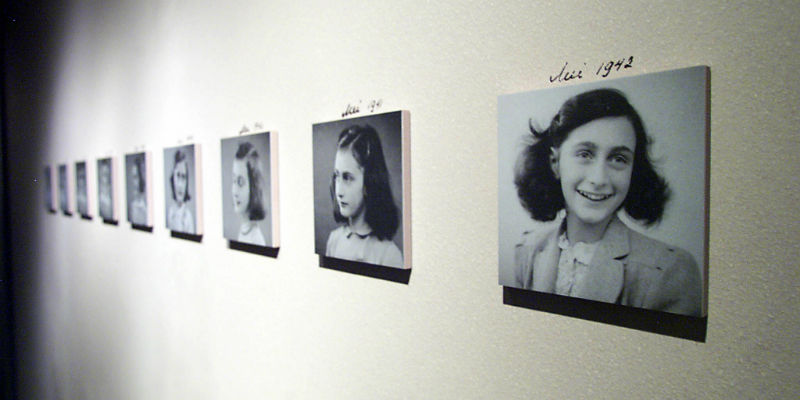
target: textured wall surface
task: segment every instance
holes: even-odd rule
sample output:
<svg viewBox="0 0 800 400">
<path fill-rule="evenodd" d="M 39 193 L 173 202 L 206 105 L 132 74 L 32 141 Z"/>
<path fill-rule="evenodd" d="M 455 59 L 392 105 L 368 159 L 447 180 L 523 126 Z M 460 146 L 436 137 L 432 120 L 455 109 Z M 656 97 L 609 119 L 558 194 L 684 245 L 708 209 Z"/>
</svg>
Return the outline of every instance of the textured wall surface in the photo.
<svg viewBox="0 0 800 400">
<path fill-rule="evenodd" d="M 800 7 L 797 2 L 676 1 L 434 2 L 76 1 L 20 8 L 8 23 L 7 74 L 12 240 L 21 393 L 26 399 L 471 398 L 796 398 L 800 393 L 800 281 L 797 204 L 800 187 L 798 94 L 800 90 Z M 504 305 L 497 281 L 497 95 L 546 87 L 565 62 L 593 64 L 634 55 L 636 65 L 617 77 L 697 65 L 711 66 L 710 263 L 707 341 L 700 343 Z M 411 113 L 413 271 L 407 285 L 319 268 L 314 246 L 311 124 L 337 118 L 349 102 L 383 99 L 382 110 L 408 109 Z M 154 178 L 163 167 L 161 148 L 191 142 L 202 143 L 205 235 L 200 243 L 172 238 L 164 226 L 163 187 L 156 178 L 154 232 L 133 231 L 123 219 L 118 226 L 45 213 L 41 177 L 43 166 L 122 155 L 144 147 L 154 155 Z M 279 133 L 281 248 L 277 259 L 230 250 L 222 236 L 219 140 L 256 121 Z"/>
</svg>

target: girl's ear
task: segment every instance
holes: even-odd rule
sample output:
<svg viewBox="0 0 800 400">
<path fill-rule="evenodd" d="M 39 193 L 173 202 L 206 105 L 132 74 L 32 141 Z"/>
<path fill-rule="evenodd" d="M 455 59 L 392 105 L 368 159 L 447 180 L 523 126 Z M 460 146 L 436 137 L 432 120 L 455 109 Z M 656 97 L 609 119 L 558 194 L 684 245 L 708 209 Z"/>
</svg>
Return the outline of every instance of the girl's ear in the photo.
<svg viewBox="0 0 800 400">
<path fill-rule="evenodd" d="M 550 151 L 550 165 L 554 175 L 556 179 L 560 179 L 558 168 L 559 164 L 559 149 L 551 146 Z"/>
</svg>

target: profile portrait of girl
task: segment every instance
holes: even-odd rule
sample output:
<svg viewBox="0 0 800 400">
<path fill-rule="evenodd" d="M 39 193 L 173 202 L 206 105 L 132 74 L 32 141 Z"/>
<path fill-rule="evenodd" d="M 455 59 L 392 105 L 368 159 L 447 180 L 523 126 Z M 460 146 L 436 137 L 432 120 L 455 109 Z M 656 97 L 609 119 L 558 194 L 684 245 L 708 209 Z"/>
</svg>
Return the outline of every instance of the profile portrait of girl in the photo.
<svg viewBox="0 0 800 400">
<path fill-rule="evenodd" d="M 237 148 L 231 166 L 232 185 L 231 192 L 234 210 L 239 217 L 240 223 L 236 241 L 261 246 L 266 246 L 266 241 L 258 223 L 267 217 L 267 209 L 264 202 L 268 200 L 265 192 L 266 182 L 262 158 L 254 145 L 248 141 L 242 141 Z"/>
<path fill-rule="evenodd" d="M 514 250 L 513 274 L 510 286 L 530 290 L 691 316 L 701 316 L 702 276 L 694 257 L 685 250 L 650 237 L 631 228 L 618 215 L 622 213 L 641 227 L 654 225 L 661 220 L 671 193 L 669 184 L 657 170 L 649 153 L 650 141 L 641 117 L 621 91 L 614 89 L 596 89 L 577 94 L 565 101 L 545 129 L 536 129 L 536 121 L 529 121 L 530 137 L 520 154 L 514 169 L 514 184 L 519 202 L 532 220 L 537 222 L 536 229 L 525 231 Z"/>
<path fill-rule="evenodd" d="M 383 149 L 378 133 L 372 126 L 354 124 L 342 130 L 338 136 L 335 158 L 329 186 L 334 220 L 340 225 L 329 233 L 325 248 L 325 256 L 335 258 L 391 267 L 403 267 L 403 255 L 393 240 L 399 224 L 399 211 L 394 199 L 389 181 L 390 180 Z"/>
<path fill-rule="evenodd" d="M 126 161 L 128 173 L 128 194 L 127 198 L 128 204 L 128 219 L 131 224 L 141 226 L 146 226 L 150 224 L 147 200 L 147 190 L 145 153 L 139 153 L 126 156 Z"/>
<path fill-rule="evenodd" d="M 189 183 L 191 178 L 190 173 L 191 170 L 185 148 L 180 148 L 175 151 L 171 161 L 172 166 L 168 181 L 169 183 L 169 192 L 173 201 L 169 205 L 167 213 L 167 228 L 173 231 L 187 233 L 195 234 L 195 224 L 193 214 L 187 203 L 193 198 L 190 192 Z"/>
</svg>

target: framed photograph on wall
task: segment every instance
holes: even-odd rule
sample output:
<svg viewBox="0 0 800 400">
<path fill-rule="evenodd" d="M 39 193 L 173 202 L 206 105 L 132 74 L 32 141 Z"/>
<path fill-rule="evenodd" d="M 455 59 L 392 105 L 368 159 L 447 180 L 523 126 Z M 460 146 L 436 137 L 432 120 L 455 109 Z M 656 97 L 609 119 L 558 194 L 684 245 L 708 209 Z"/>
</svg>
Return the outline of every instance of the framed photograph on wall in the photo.
<svg viewBox="0 0 800 400">
<path fill-rule="evenodd" d="M 70 190 L 69 177 L 68 164 L 60 164 L 58 167 L 58 182 L 59 204 L 59 208 L 64 215 L 72 215 L 71 205 Z"/>
<path fill-rule="evenodd" d="M 52 174 L 52 169 L 49 165 L 44 167 L 44 175 L 43 179 L 44 191 L 44 202 L 45 208 L 48 212 L 52 213 L 56 211 L 54 196 L 54 182 Z"/>
<path fill-rule="evenodd" d="M 279 247 L 278 184 L 277 166 L 277 134 L 272 131 L 221 139 L 222 210 L 223 214 L 223 236 L 230 241 L 251 245 L 275 248 Z"/>
<path fill-rule="evenodd" d="M 709 68 L 703 66 L 501 96 L 498 100 L 499 192 L 499 283 L 505 287 L 556 295 L 547 301 L 558 303 L 572 298 L 693 317 L 706 316 L 707 287 L 709 94 Z"/>
<path fill-rule="evenodd" d="M 86 219 L 91 218 L 90 203 L 88 184 L 88 176 L 87 163 L 84 161 L 75 162 L 76 192 L 77 214 Z"/>
<path fill-rule="evenodd" d="M 408 111 L 398 111 L 342 120 L 313 124 L 313 137 L 315 236 L 315 250 L 320 256 L 379 266 L 406 269 L 411 269 L 409 127 L 410 117 Z"/>
<path fill-rule="evenodd" d="M 105 222 L 110 223 L 116 223 L 118 220 L 118 211 L 116 203 L 116 165 L 114 157 L 100 158 L 97 162 L 98 192 L 98 210 L 100 218 Z"/>
<path fill-rule="evenodd" d="M 200 163 L 200 144 L 195 144 L 164 148 L 164 167 L 166 227 L 173 232 L 195 235 L 202 235 L 202 181 Z"/>
<path fill-rule="evenodd" d="M 151 160 L 149 152 L 138 152 L 125 155 L 126 196 L 127 214 L 127 220 L 134 226 L 149 228 L 153 227 L 152 186 Z"/>
</svg>

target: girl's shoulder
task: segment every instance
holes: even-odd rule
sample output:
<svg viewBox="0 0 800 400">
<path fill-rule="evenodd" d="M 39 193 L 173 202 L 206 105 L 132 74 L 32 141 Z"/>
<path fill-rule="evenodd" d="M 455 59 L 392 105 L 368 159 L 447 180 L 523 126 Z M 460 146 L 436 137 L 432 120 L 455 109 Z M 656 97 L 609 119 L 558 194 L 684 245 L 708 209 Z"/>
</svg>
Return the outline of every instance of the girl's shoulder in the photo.
<svg viewBox="0 0 800 400">
<path fill-rule="evenodd" d="M 396 244 L 391 240 L 380 240 L 376 238 L 376 242 L 375 246 L 378 254 L 380 254 L 380 264 L 393 267 L 403 267 L 403 258 L 402 253 Z"/>
<path fill-rule="evenodd" d="M 537 223 L 537 226 L 531 229 L 524 231 L 519 242 L 516 246 L 517 249 L 525 248 L 535 250 L 540 250 L 557 237 L 563 222 L 563 218 L 557 218 L 552 221 L 541 223 Z"/>
<path fill-rule="evenodd" d="M 658 269 L 664 269 L 676 266 L 688 267 L 690 266 L 696 268 L 696 262 L 689 252 L 677 246 L 672 245 L 638 232 L 629 228 L 630 232 L 629 236 L 630 240 L 630 252 L 628 256 L 628 261 L 640 264 L 646 264 Z"/>
</svg>

